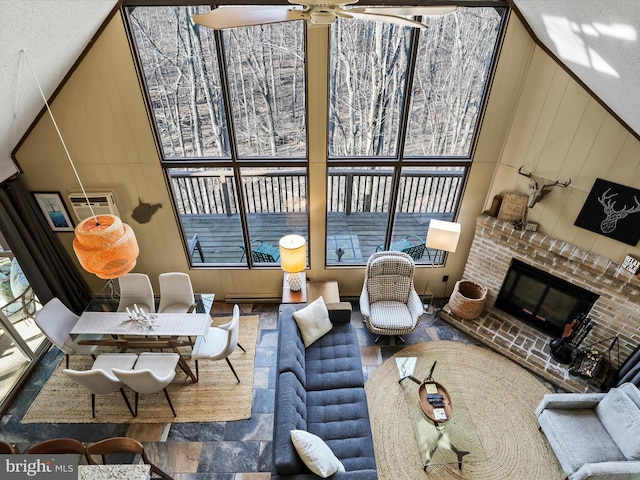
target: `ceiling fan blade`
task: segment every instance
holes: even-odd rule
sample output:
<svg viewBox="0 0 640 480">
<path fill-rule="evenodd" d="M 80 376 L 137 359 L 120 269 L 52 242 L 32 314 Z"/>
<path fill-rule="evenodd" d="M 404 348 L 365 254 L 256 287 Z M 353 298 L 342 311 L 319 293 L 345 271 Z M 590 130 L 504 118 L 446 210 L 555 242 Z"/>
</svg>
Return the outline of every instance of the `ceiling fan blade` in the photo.
<svg viewBox="0 0 640 480">
<path fill-rule="evenodd" d="M 359 13 L 365 13 L 389 15 L 416 16 L 425 16 L 442 15 L 452 13 L 457 10 L 457 6 L 413 6 L 403 7 L 400 6 L 396 7 L 357 7 L 346 10 L 349 12 L 353 11 Z"/>
<path fill-rule="evenodd" d="M 427 26 L 419 22 L 402 17 L 397 16 L 369 13 L 352 12 L 352 10 L 344 10 L 339 16 L 372 21 L 378 21 L 417 28 L 427 28 Z"/>
<path fill-rule="evenodd" d="M 293 9 L 286 7 L 219 7 L 206 14 L 194 14 L 192 17 L 194 22 L 199 25 L 217 30 L 222 29 L 248 26 L 289 21 L 305 19 L 305 17 L 302 11 Z"/>
</svg>

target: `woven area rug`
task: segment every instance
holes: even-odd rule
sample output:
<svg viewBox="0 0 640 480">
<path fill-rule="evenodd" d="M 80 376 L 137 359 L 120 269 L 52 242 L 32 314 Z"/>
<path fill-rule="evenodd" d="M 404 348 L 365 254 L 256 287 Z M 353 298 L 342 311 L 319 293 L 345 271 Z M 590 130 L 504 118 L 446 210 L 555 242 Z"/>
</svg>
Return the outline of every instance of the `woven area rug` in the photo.
<svg viewBox="0 0 640 480">
<path fill-rule="evenodd" d="M 151 394 L 140 394 L 139 399 L 138 416 L 132 418 L 119 392 L 96 396 L 96 418 L 92 418 L 90 393 L 67 377 L 62 371 L 65 365 L 63 359 L 41 391 L 23 418 L 22 423 L 132 423 L 211 422 L 250 419 L 254 379 L 254 364 L 259 316 L 240 316 L 239 342 L 246 350 L 245 354 L 238 347 L 229 358 L 242 382 L 238 383 L 225 360 L 199 362 L 199 382 L 195 384 L 177 367 L 175 380 L 167 387 L 177 415 L 174 418 L 162 391 Z M 79 370 L 90 369 L 92 362 L 91 356 L 77 356 L 71 358 L 70 367 Z M 134 393 L 125 386 L 125 390 L 133 407 Z M 225 323 L 230 318 L 216 317 L 214 323 L 219 324 Z M 189 360 L 190 367 L 195 372 L 194 362 Z"/>
<path fill-rule="evenodd" d="M 464 463 L 460 472 L 457 464 L 429 466 L 425 474 L 417 448 L 413 427 L 409 418 L 402 385 L 398 383 L 399 376 L 394 356 L 375 370 L 366 384 L 366 389 L 380 480 L 470 479 L 477 480 L 534 480 L 560 478 L 565 476 L 543 434 L 539 432 L 534 410 L 548 389 L 527 371 L 498 354 L 479 346 L 449 341 L 435 341 L 418 344 L 404 349 L 396 355 L 400 357 L 415 356 L 424 358 L 429 366 L 438 359 L 433 378 L 447 387 L 455 387 L 462 396 L 482 444 L 486 460 L 473 463 Z M 422 380 L 429 372 L 416 371 L 415 376 Z"/>
</svg>

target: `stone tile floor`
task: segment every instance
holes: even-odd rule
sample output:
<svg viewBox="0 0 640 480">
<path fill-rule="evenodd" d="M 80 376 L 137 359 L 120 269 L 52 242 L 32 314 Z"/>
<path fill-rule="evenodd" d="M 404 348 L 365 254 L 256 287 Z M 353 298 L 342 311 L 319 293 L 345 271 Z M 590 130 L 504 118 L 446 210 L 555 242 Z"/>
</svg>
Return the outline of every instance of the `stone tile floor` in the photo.
<svg viewBox="0 0 640 480">
<path fill-rule="evenodd" d="M 49 350 L 14 403 L 0 420 L 0 438 L 16 443 L 22 452 L 30 445 L 47 439 L 59 437 L 72 437 L 84 442 L 91 442 L 113 436 L 130 436 L 143 442 L 152 461 L 179 480 L 266 480 L 270 478 L 277 338 L 277 319 L 278 305 L 268 304 L 240 305 L 242 314 L 260 314 L 260 320 L 255 360 L 252 417 L 247 420 L 224 422 L 139 425 L 115 424 L 21 424 L 20 420 L 63 356 L 55 347 Z M 451 340 L 472 343 L 478 343 L 434 315 L 424 314 L 418 329 L 404 337 L 406 343 L 402 344 L 394 338 L 383 337 L 378 344 L 374 343 L 375 335 L 368 331 L 364 325 L 357 303 L 353 303 L 352 323 L 357 327 L 364 373 L 366 378 L 383 362 L 406 346 L 421 342 L 437 340 Z M 233 304 L 215 303 L 212 312 L 213 316 L 230 314 Z"/>
</svg>

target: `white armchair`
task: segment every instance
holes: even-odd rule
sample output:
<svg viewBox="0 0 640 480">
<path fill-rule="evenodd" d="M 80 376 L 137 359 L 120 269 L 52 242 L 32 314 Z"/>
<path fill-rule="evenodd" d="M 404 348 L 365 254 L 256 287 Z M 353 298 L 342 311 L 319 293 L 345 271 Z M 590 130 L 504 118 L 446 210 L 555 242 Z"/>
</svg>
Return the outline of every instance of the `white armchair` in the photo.
<svg viewBox="0 0 640 480">
<path fill-rule="evenodd" d="M 397 336 L 404 342 L 401 335 L 410 333 L 416 328 L 423 313 L 423 305 L 414 287 L 413 280 L 415 265 L 411 257 L 406 253 L 394 251 L 383 251 L 372 254 L 368 260 L 365 279 L 360 299 L 360 309 L 367 327 L 371 332 L 378 335 L 374 342 L 378 342 L 381 335 Z"/>
<path fill-rule="evenodd" d="M 608 393 L 562 393 L 545 395 L 535 412 L 540 425 L 560 463 L 569 480 L 597 479 L 628 480 L 640 478 L 640 392 L 636 386 L 630 383 L 626 383 L 617 388 L 612 388 Z"/>
</svg>

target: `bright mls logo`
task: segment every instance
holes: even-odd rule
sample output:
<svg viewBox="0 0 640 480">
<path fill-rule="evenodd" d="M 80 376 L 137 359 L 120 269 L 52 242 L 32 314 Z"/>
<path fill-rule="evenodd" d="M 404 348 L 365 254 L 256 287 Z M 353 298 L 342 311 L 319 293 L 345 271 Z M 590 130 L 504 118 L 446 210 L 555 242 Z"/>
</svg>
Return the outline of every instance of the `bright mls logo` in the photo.
<svg viewBox="0 0 640 480">
<path fill-rule="evenodd" d="M 4 480 L 21 480 L 25 479 L 50 480 L 77 480 L 78 476 L 77 472 L 78 460 L 78 455 L 0 455 L 0 477 Z"/>
</svg>

